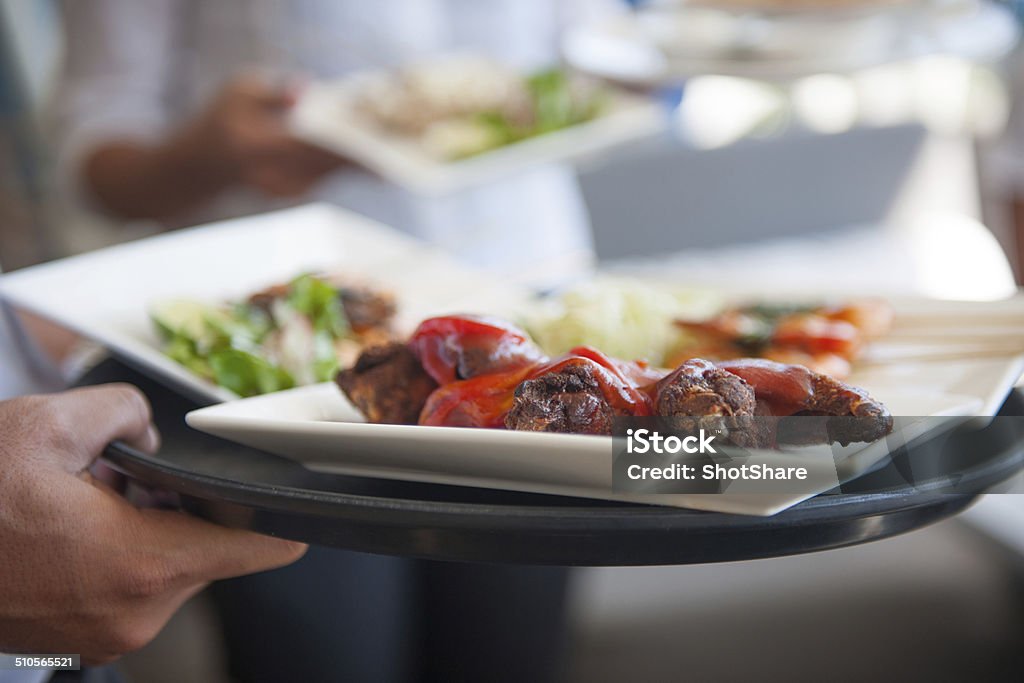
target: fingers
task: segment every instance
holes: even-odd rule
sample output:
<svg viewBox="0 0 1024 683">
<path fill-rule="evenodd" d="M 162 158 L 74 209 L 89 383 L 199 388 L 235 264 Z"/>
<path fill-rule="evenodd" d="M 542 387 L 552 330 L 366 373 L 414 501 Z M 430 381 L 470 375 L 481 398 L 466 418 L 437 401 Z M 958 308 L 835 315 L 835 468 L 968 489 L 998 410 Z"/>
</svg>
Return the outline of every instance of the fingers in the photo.
<svg viewBox="0 0 1024 683">
<path fill-rule="evenodd" d="M 322 176 L 318 174 L 315 175 L 300 171 L 288 171 L 282 168 L 265 167 L 253 169 L 246 174 L 247 181 L 254 188 L 263 194 L 276 198 L 295 199 L 309 193 Z"/>
<path fill-rule="evenodd" d="M 43 428 L 49 431 L 64 446 L 62 455 L 68 471 L 78 472 L 89 466 L 112 440 L 121 440 L 143 451 L 154 452 L 159 446 L 159 436 L 151 420 L 151 410 L 147 398 L 137 389 L 124 383 L 72 390 L 40 399 L 46 407 Z"/>
<path fill-rule="evenodd" d="M 285 135 L 270 146 L 245 170 L 244 177 L 249 184 L 267 195 L 278 197 L 297 197 L 307 192 L 327 175 L 345 164 L 345 160 L 339 156 L 304 143 Z"/>
<path fill-rule="evenodd" d="M 222 527 L 179 512 L 158 510 L 137 510 L 138 524 L 136 531 L 141 537 L 138 542 L 160 549 L 169 554 L 168 561 L 172 564 L 170 575 L 177 576 L 183 585 L 189 586 L 198 583 L 234 577 L 281 567 L 296 561 L 305 553 L 307 545 L 241 530 Z"/>
<path fill-rule="evenodd" d="M 247 103 L 273 109 L 286 109 L 294 103 L 295 93 L 294 88 L 290 87 L 279 79 L 273 79 L 264 74 L 256 73 L 248 73 L 240 76 L 232 81 L 225 89 L 226 96 L 230 98 L 237 98 Z"/>
<path fill-rule="evenodd" d="M 155 510 L 139 510 L 119 497 L 107 495 L 94 486 L 79 490 L 90 498 L 80 502 L 110 523 L 109 529 L 122 529 L 127 547 L 148 548 L 171 564 L 170 575 L 184 577 L 187 585 L 260 571 L 286 565 L 298 559 L 305 551 L 305 545 L 244 531 L 221 527 L 178 512 Z M 71 462 L 66 465 L 76 472 L 88 467 L 105 445 L 116 439 L 121 439 L 147 450 L 157 448 L 158 440 L 150 420 L 150 406 L 142 393 L 129 385 L 107 385 L 67 392 L 46 398 L 50 413 L 66 434 L 73 436 Z"/>
</svg>

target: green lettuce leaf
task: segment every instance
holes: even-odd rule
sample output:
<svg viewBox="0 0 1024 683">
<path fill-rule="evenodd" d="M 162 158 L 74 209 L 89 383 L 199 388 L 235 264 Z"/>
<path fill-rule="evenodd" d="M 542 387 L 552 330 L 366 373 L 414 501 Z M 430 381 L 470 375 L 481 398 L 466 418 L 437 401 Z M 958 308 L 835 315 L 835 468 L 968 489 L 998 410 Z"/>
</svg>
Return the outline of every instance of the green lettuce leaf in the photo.
<svg viewBox="0 0 1024 683">
<path fill-rule="evenodd" d="M 215 351 L 209 355 L 209 363 L 213 378 L 220 385 L 233 391 L 243 397 L 252 396 L 295 387 L 295 380 L 288 372 L 264 359 L 251 353 L 237 349 L 228 348 Z"/>
<path fill-rule="evenodd" d="M 309 318 L 315 330 L 325 332 L 335 338 L 341 338 L 348 334 L 348 324 L 343 309 L 340 296 L 337 289 L 325 281 L 310 275 L 302 275 L 291 283 L 288 299 L 289 305 Z"/>
</svg>

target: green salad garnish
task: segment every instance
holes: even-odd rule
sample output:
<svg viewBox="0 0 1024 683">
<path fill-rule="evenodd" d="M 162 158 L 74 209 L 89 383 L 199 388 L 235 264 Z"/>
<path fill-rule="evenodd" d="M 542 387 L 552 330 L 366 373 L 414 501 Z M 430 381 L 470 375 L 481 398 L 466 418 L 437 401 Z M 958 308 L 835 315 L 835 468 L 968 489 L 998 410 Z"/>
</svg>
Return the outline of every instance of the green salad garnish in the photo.
<svg viewBox="0 0 1024 683">
<path fill-rule="evenodd" d="M 527 102 L 525 109 L 515 108 L 480 111 L 470 116 L 457 117 L 435 123 L 432 129 L 432 146 L 448 159 L 460 159 L 470 157 L 530 138 L 583 123 L 599 116 L 607 101 L 607 93 L 599 88 L 584 86 L 574 81 L 566 71 L 556 68 L 535 73 L 522 80 Z"/>
<path fill-rule="evenodd" d="M 340 291 L 328 281 L 312 275 L 302 275 L 289 283 L 279 294 L 232 304 L 219 305 L 187 300 L 166 302 L 151 309 L 151 317 L 163 344 L 164 353 L 193 372 L 242 396 L 251 396 L 332 379 L 339 366 L 337 343 L 353 336 L 344 310 Z"/>
</svg>

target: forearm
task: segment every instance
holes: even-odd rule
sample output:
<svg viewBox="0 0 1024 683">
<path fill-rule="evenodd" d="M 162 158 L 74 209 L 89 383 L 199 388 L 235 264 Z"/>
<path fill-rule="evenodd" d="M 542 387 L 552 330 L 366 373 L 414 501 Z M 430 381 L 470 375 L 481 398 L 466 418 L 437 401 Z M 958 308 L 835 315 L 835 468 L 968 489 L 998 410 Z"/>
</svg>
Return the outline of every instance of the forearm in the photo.
<svg viewBox="0 0 1024 683">
<path fill-rule="evenodd" d="M 157 145 L 128 141 L 112 141 L 97 148 L 85 159 L 82 169 L 83 185 L 104 211 L 121 219 L 168 219 L 199 207 L 236 182 L 237 174 L 225 160 L 203 143 L 203 136 L 191 129 L 186 129 Z"/>
</svg>

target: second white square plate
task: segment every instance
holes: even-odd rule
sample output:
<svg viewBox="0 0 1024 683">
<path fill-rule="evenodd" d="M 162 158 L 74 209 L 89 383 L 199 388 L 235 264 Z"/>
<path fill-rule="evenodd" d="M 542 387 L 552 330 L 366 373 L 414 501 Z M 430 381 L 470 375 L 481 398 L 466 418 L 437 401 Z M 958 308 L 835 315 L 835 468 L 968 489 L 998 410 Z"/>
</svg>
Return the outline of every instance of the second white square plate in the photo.
<svg viewBox="0 0 1024 683">
<path fill-rule="evenodd" d="M 154 305 L 168 300 L 189 299 L 214 303 L 234 300 L 307 272 L 321 271 L 352 276 L 393 292 L 398 300 L 398 330 L 408 333 L 425 317 L 459 311 L 501 311 L 503 302 L 511 304 L 520 293 L 457 263 L 439 251 L 379 223 L 330 205 L 311 205 L 181 230 L 68 258 L 0 276 L 0 300 L 49 319 L 99 343 L 147 373 L 206 403 L 238 398 L 234 393 L 204 380 L 164 355 L 149 314 Z"/>
<path fill-rule="evenodd" d="M 651 98 L 643 97 L 618 89 L 612 91 L 606 111 L 592 120 L 491 150 L 466 159 L 446 161 L 433 157 L 414 141 L 380 130 L 357 112 L 355 95 L 362 79 L 355 75 L 338 81 L 313 83 L 304 90 L 290 116 L 290 127 L 296 136 L 353 160 L 400 186 L 419 194 L 434 195 L 449 193 L 472 186 L 495 181 L 539 165 L 568 161 L 631 141 L 655 135 L 665 129 L 668 115 L 661 104 Z"/>
</svg>

